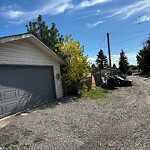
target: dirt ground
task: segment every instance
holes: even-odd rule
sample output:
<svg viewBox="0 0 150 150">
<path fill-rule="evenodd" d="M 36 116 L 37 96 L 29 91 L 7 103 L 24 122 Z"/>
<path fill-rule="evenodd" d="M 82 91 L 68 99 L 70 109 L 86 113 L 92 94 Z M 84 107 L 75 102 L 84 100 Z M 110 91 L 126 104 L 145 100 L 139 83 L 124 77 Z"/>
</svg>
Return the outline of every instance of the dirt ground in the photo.
<svg viewBox="0 0 150 150">
<path fill-rule="evenodd" d="M 150 150 L 150 79 L 136 76 L 128 77 L 133 80 L 133 86 L 129 87 L 119 87 L 118 89 L 114 89 L 105 99 L 99 100 L 89 100 L 73 98 L 64 98 L 62 102 L 55 102 L 48 105 L 26 113 L 8 118 L 0 120 L 0 149 L 4 149 L 7 143 L 8 144 L 14 143 L 14 141 L 17 141 L 18 150 L 22 149 L 37 150 Z"/>
</svg>

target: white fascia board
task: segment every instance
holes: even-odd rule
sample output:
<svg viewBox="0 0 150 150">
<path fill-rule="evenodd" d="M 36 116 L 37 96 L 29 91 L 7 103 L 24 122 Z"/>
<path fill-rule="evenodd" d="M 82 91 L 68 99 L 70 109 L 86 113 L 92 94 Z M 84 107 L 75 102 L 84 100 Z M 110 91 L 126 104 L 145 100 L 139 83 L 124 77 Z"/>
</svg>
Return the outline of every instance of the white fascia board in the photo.
<svg viewBox="0 0 150 150">
<path fill-rule="evenodd" d="M 26 33 L 25 34 L 21 34 L 9 36 L 0 38 L 0 43 L 4 43 L 13 41 L 22 39 L 31 37 L 32 35 L 33 34 Z"/>
</svg>

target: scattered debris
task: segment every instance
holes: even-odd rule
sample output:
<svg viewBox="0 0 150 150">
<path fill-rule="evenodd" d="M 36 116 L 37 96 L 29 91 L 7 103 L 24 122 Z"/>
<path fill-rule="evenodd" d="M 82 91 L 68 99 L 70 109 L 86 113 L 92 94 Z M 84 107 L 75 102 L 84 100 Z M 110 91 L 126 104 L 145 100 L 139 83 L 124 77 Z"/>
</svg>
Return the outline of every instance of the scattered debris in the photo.
<svg viewBox="0 0 150 150">
<path fill-rule="evenodd" d="M 61 105 L 63 103 L 59 102 L 58 101 L 58 105 Z"/>
<path fill-rule="evenodd" d="M 28 116 L 28 113 L 22 113 L 19 115 L 24 116 Z"/>
</svg>

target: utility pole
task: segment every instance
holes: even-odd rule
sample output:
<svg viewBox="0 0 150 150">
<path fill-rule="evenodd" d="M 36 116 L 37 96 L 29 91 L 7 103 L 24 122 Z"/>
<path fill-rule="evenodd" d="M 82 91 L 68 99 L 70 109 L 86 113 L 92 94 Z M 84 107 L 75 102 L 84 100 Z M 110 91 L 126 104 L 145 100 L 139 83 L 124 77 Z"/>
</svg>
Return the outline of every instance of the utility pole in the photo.
<svg viewBox="0 0 150 150">
<path fill-rule="evenodd" d="M 110 47 L 109 34 L 108 32 L 107 34 L 107 38 L 108 48 L 109 60 L 110 73 L 110 76 L 112 76 L 112 72 L 111 59 Z"/>
</svg>

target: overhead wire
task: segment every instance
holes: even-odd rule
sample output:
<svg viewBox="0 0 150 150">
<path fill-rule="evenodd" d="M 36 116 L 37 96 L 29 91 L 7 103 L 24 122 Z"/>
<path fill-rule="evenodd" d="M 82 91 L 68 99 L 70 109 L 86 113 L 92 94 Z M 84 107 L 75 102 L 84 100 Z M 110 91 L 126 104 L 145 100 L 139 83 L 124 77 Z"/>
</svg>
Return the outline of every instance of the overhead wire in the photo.
<svg viewBox="0 0 150 150">
<path fill-rule="evenodd" d="M 108 33 L 112 34 L 113 32 L 113 35 L 115 31 L 115 34 L 117 30 L 117 33 L 122 31 L 123 30 L 128 28 L 133 25 L 134 25 L 135 28 L 135 24 L 124 24 L 126 25 L 122 25 L 115 28 L 115 29 Z M 140 22 L 136 24 L 136 26 L 142 23 L 144 22 Z M 99 48 L 100 50 L 100 47 L 96 47 L 98 48 L 94 48 L 95 50 Z M 105 46 L 101 48 L 107 47 Z M 88 52 L 87 50 L 86 52 Z M 90 50 L 89 49 L 89 51 L 90 51 Z"/>
<path fill-rule="evenodd" d="M 135 28 L 135 24 L 129 24 L 131 25 L 128 24 L 124 25 L 120 25 L 122 26 L 117 27 L 109 33 L 112 35 L 113 33 L 113 36 L 118 33 L 122 31 L 123 31 L 123 30 L 128 28 L 132 25 L 134 25 Z M 107 44 L 106 46 L 102 46 L 106 38 L 106 34 L 104 37 L 96 48 L 92 49 L 93 51 L 92 55 L 90 56 L 92 57 L 96 54 L 98 49 L 102 49 L 107 47 Z M 136 37 L 121 41 L 114 43 L 111 44 L 111 46 L 126 42 L 136 39 L 142 37 L 149 34 L 147 34 L 147 33 L 143 35 L 141 35 Z M 145 22 L 138 22 L 140 23 L 136 24 L 136 26 L 141 24 Z M 92 51 L 90 50 L 86 51 L 88 50 L 84 51 L 87 52 Z M 145 31 L 138 31 L 140 33 Z M 5 45 L 10 45 L 8 43 L 6 44 L 5 42 Z M 15 43 L 14 40 L 13 43 Z M 25 42 L 24 45 L 26 45 Z"/>
<path fill-rule="evenodd" d="M 94 55 L 97 53 L 97 49 L 98 50 L 100 46 L 95 49 L 91 49 L 93 50 L 93 53 L 91 54 L 91 58 L 95 56 Z M 106 38 L 106 34 L 102 39 L 99 45 L 103 44 L 103 43 Z"/>
<path fill-rule="evenodd" d="M 130 34 L 134 34 L 147 33 L 149 31 L 132 31 L 134 32 L 129 32 Z M 119 34 L 114 34 L 113 37 L 120 36 L 121 35 L 122 36 L 128 34 L 126 33 L 119 33 L 121 34 L 117 33 Z"/>
<path fill-rule="evenodd" d="M 134 23 L 130 24 L 121 25 L 117 27 L 113 30 L 109 32 L 111 34 L 117 31 L 117 32 L 122 31 L 125 29 L 126 29 L 131 26 L 133 26 L 134 27 L 144 23 L 148 21 L 147 20 L 145 21 L 140 21 L 135 24 Z M 138 16 L 139 18 L 145 14 L 141 14 L 143 15 Z"/>
<path fill-rule="evenodd" d="M 143 34 L 139 36 L 136 36 L 136 37 L 125 40 L 114 43 L 111 44 L 111 46 L 120 44 L 126 42 L 131 41 L 138 38 L 142 37 L 146 35 L 150 35 L 147 33 L 145 34 Z M 92 57 L 98 52 L 96 51 L 94 51 L 91 56 Z M 106 38 L 106 35 L 101 42 L 100 45 L 103 43 Z M 102 46 L 98 49 L 102 49 L 107 47 L 107 45 L 106 46 Z M 96 50 L 97 50 L 97 49 L 96 48 Z"/>
<path fill-rule="evenodd" d="M 135 50 L 135 48 L 138 48 L 142 45 L 140 44 L 137 45 L 133 47 L 129 47 L 127 48 L 126 46 L 125 52 L 128 53 L 132 53 L 130 52 Z M 123 48 L 123 50 L 124 50 L 124 49 Z"/>
<path fill-rule="evenodd" d="M 114 30 L 111 32 L 109 33 L 112 34 L 116 34 L 125 30 L 126 28 L 127 30 L 130 26 L 131 29 L 132 25 L 135 25 L 132 27 L 138 26 L 140 24 L 138 23 L 136 24 L 132 24 L 128 25 L 127 23 L 127 26 L 125 25 L 122 26 L 122 28 L 117 28 L 119 29 Z"/>
<path fill-rule="evenodd" d="M 145 22 L 137 22 L 137 24 L 128 24 L 122 25 L 118 27 L 117 27 L 113 30 L 110 32 L 108 32 L 112 35 L 113 33 L 113 37 L 116 33 L 117 34 L 120 32 L 132 27 L 133 26 L 134 27 L 142 24 L 148 21 L 143 21 Z M 150 34 L 148 34 L 146 31 L 146 34 L 140 35 L 141 36 L 136 36 L 136 37 L 121 41 L 114 43 L 111 44 L 111 46 L 119 44 L 133 40 L 141 37 L 146 36 L 144 35 L 150 35 Z M 105 46 L 100 45 L 103 43 L 106 38 L 106 35 L 105 35 L 101 43 L 100 44 L 99 50 L 100 49 L 102 49 L 107 47 L 107 45 Z M 96 52 L 97 54 L 97 51 L 98 47 L 95 52 L 95 49 L 91 56 L 92 58 L 95 54 Z M 144 32 L 145 33 L 145 31 L 139 31 L 135 33 L 143 33 Z"/>
<path fill-rule="evenodd" d="M 113 45 L 114 45 L 122 43 L 136 39 L 142 37 L 146 35 L 148 35 L 148 33 L 144 34 L 143 35 L 132 38 L 125 40 L 114 43 L 110 44 Z"/>
<path fill-rule="evenodd" d="M 103 39 L 101 41 L 99 45 L 103 44 L 103 43 L 106 38 L 106 34 Z M 91 56 L 92 58 L 95 54 L 95 51 L 94 51 Z M 97 50 L 99 50 L 97 49 L 101 47 L 100 46 L 96 49 Z"/>
<path fill-rule="evenodd" d="M 138 38 L 142 37 L 146 35 L 150 35 L 148 33 L 146 34 L 132 38 L 125 40 L 114 43 L 111 43 L 111 46 L 119 44 L 126 42 L 131 41 Z M 101 49 L 108 47 L 106 46 L 108 45 L 101 47 Z"/>
</svg>

